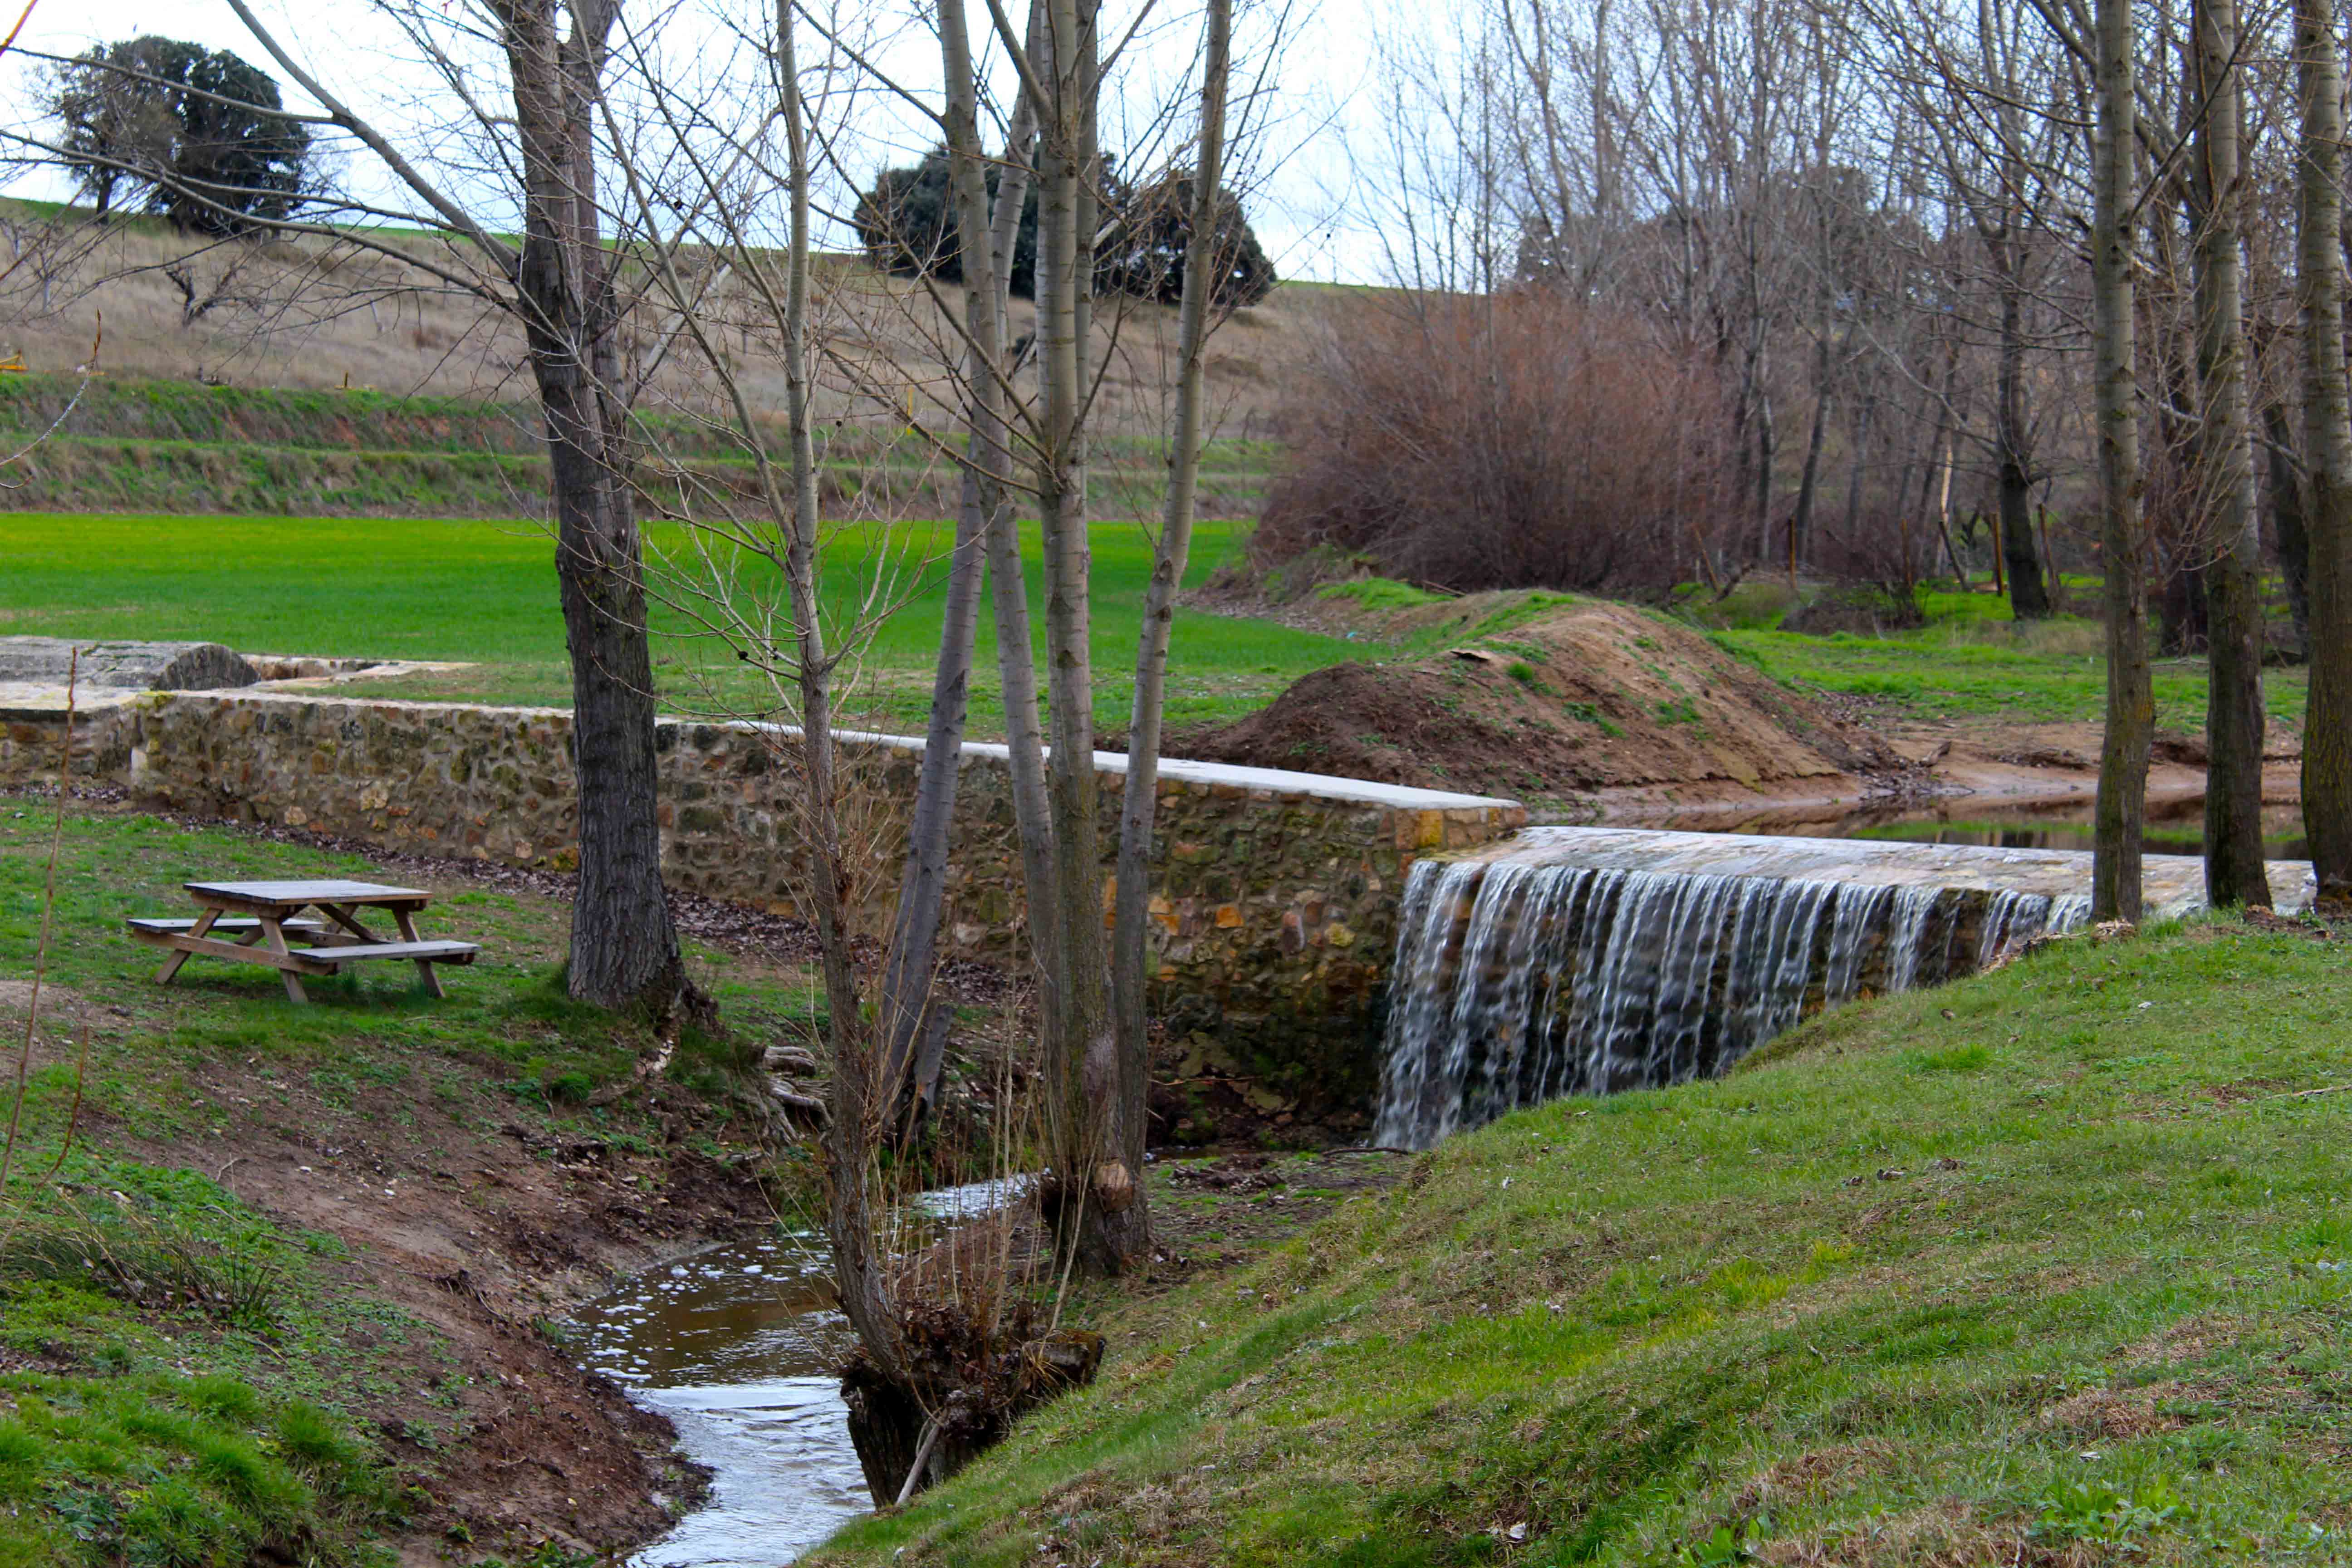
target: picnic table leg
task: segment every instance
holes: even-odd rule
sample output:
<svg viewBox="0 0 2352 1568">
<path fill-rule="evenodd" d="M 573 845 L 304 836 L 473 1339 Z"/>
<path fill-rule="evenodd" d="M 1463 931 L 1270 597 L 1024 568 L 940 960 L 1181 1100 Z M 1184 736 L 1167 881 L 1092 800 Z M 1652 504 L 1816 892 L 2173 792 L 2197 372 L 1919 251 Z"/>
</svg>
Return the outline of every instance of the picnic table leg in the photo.
<svg viewBox="0 0 2352 1568">
<path fill-rule="evenodd" d="M 157 984 L 169 984 L 180 969 L 193 954 L 184 949 L 173 952 L 159 970 L 155 977 Z M 192 937 L 201 937 L 206 934 L 222 912 L 218 908 L 206 907 L 187 934 Z"/>
<path fill-rule="evenodd" d="M 382 940 L 368 930 L 357 918 L 354 908 L 332 903 L 320 903 L 317 908 L 358 942 L 372 944 Z"/>
<path fill-rule="evenodd" d="M 446 992 L 430 961 L 420 959 L 415 961 L 424 988 L 435 998 L 446 998 Z M 413 942 L 420 940 L 410 911 L 404 908 L 395 908 L 392 912 L 402 941 Z"/>
<path fill-rule="evenodd" d="M 279 916 L 264 913 L 256 917 L 271 952 L 282 956 L 290 956 L 290 951 L 281 928 Z M 280 969 L 279 973 L 289 999 L 297 1005 L 307 1005 L 308 998 L 299 975 L 290 969 Z"/>
</svg>

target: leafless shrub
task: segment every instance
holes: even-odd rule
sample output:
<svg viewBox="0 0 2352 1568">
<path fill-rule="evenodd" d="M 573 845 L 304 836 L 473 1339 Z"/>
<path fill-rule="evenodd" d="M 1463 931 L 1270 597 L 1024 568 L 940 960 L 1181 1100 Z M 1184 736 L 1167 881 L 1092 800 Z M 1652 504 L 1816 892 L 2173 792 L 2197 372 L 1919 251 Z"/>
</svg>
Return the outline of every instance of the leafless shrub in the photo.
<svg viewBox="0 0 2352 1568">
<path fill-rule="evenodd" d="M 1386 574 L 1459 590 L 1534 585 L 1619 593 L 1659 590 L 1688 573 L 1695 553 L 1710 548 L 1723 505 L 1727 457 L 1719 394 L 1706 371 L 1661 348 L 1628 321 L 1541 289 L 1486 299 L 1423 295 L 1362 316 L 1349 333 L 1330 336 L 1289 416 L 1290 466 L 1271 494 L 1258 548 L 1276 560 L 1320 544 L 1370 555 Z"/>
</svg>

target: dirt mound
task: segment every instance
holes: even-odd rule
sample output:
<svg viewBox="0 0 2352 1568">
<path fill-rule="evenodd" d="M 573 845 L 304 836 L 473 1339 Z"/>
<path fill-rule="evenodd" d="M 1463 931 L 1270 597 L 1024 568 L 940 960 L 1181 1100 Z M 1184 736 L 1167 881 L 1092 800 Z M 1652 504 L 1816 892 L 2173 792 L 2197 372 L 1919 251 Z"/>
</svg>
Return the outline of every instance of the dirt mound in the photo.
<svg viewBox="0 0 2352 1568">
<path fill-rule="evenodd" d="M 1687 627 L 1628 605 L 1580 601 L 1480 636 L 1447 652 L 1409 663 L 1341 665 L 1304 677 L 1266 709 L 1231 725 L 1171 741 L 1171 755 L 1512 796 L 1539 806 L 1604 790 L 1710 784 L 1751 789 L 1885 771 L 1902 764 L 1885 745 L 1780 686 Z"/>
</svg>

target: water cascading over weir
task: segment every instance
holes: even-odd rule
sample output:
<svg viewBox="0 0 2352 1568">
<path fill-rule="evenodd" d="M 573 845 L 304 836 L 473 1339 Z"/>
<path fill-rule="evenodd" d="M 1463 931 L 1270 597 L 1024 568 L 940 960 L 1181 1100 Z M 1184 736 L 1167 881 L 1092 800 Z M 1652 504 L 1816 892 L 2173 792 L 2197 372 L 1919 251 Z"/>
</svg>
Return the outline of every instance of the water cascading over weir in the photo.
<svg viewBox="0 0 2352 1568">
<path fill-rule="evenodd" d="M 2088 856 L 2060 851 L 1589 828 L 1534 828 L 1472 857 L 1417 863 L 1403 891 L 1374 1142 L 1421 1149 L 1519 1107 L 1559 1097 L 1673 1084 L 1721 1073 L 1748 1051 L 1826 1005 L 1972 974 L 2038 936 L 2079 926 L 2087 917 Z M 2149 857 L 2147 903 L 2152 911 L 2173 912 L 2197 902 L 2199 861 Z"/>
</svg>

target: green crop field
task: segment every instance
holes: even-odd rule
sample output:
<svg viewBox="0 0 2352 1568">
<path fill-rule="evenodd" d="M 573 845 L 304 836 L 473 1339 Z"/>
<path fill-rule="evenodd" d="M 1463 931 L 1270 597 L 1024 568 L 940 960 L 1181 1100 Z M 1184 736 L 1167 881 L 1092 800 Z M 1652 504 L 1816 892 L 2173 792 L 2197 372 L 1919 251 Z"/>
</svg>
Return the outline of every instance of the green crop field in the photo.
<svg viewBox="0 0 2352 1568">
<path fill-rule="evenodd" d="M 212 639 L 250 652 L 470 662 L 469 669 L 352 685 L 359 694 L 557 705 L 568 703 L 568 669 L 549 536 L 530 523 L 367 519 L 224 518 L 0 513 L 0 635 Z M 926 710 L 941 614 L 948 529 L 919 524 L 912 532 L 838 531 L 826 553 L 827 584 L 835 635 L 863 617 L 870 626 L 853 674 L 848 712 L 861 722 L 919 727 Z M 1306 671 L 1383 650 L 1261 621 L 1181 613 L 1173 637 L 1169 720 L 1178 724 L 1216 721 L 1255 709 Z M 656 679 L 667 706 L 677 711 L 761 712 L 773 708 L 727 646 L 694 628 L 686 590 L 714 580 L 680 528 L 654 527 L 647 538 L 669 601 L 655 610 Z M 1135 523 L 1098 523 L 1093 531 L 1094 657 L 1100 721 L 1124 727 L 1151 541 Z M 983 609 L 971 727 L 976 737 L 1002 734 L 993 640 Z M 1237 547 L 1246 525 L 1206 521 L 1198 529 L 1188 581 L 1198 584 Z M 779 586 L 772 570 L 746 563 L 734 572 L 740 604 L 772 599 Z M 1029 584 L 1033 617 L 1042 642 L 1043 594 L 1034 564 Z"/>
</svg>

